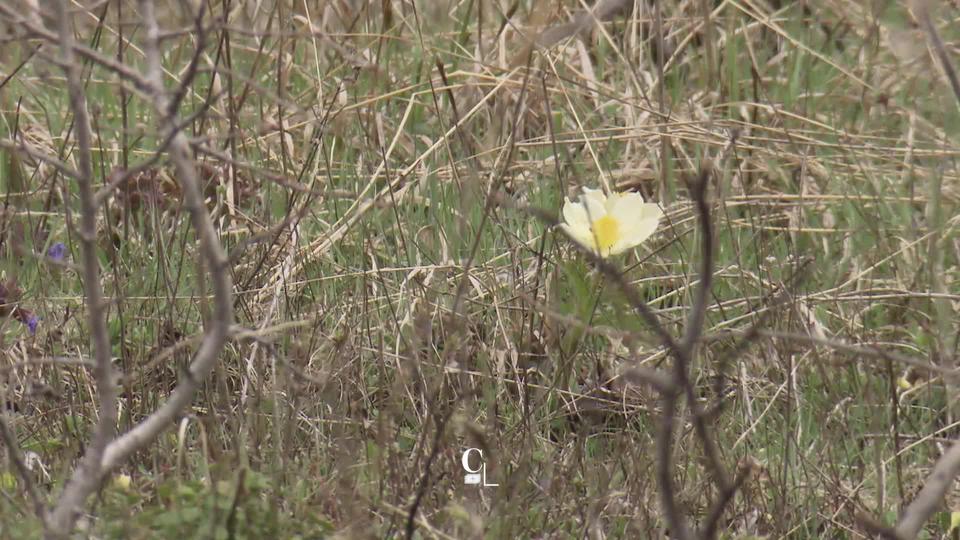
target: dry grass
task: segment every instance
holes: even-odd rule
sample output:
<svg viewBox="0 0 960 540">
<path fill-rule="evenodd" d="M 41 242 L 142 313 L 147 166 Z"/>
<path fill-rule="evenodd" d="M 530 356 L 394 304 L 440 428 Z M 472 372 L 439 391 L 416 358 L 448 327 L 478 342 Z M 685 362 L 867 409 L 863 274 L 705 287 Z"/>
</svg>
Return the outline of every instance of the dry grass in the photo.
<svg viewBox="0 0 960 540">
<path fill-rule="evenodd" d="M 960 324 L 957 140 L 960 116 L 947 83 L 906 7 L 897 2 L 735 0 L 663 2 L 659 13 L 644 1 L 585 20 L 578 1 L 465 2 L 227 2 L 208 5 L 209 43 L 181 107 L 207 188 L 207 199 L 232 262 L 238 331 L 187 417 L 121 470 L 133 482 L 104 486 L 83 523 L 93 537 L 403 537 L 416 498 L 416 538 L 663 538 L 665 525 L 655 479 L 656 393 L 621 376 L 633 366 L 660 367 L 666 353 L 623 298 L 565 239 L 514 206 L 486 204 L 492 192 L 553 213 L 582 186 L 637 190 L 664 205 L 666 216 L 653 240 L 615 262 L 672 334 L 681 335 L 697 280 L 699 230 L 686 185 L 704 166 L 715 171 L 709 193 L 716 233 L 714 286 L 692 375 L 727 470 L 753 470 L 720 522 L 725 537 L 868 538 L 860 514 L 892 524 L 958 428 L 952 372 Z M 49 55 L 8 19 L 0 19 L 0 151 L 4 206 L 0 226 L 1 268 L 23 291 L 18 303 L 43 317 L 35 337 L 13 318 L 2 327 L 1 385 L 16 437 L 38 460 L 33 470 L 44 495 L 65 480 L 96 419 L 92 373 L 62 361 L 90 356 L 73 221 L 79 207 L 75 185 L 57 170 L 77 165 L 63 79 Z M 116 365 L 125 375 L 120 401 L 121 431 L 151 411 L 176 382 L 212 306 L 172 169 L 163 159 L 113 197 L 99 221 L 100 256 Z M 112 171 L 149 158 L 161 142 L 150 103 L 108 70 L 84 64 L 93 126 L 96 179 L 108 183 Z M 144 61 L 134 3 L 75 2 L 78 41 L 138 70 Z M 689 417 L 689 403 L 677 421 L 673 457 L 679 506 L 694 524 L 704 521 L 717 492 Z M 174 85 L 194 53 L 190 22 L 177 2 L 161 2 L 167 84 Z M 11 471 L 0 477 L 0 537 L 36 535 L 28 497 Z M 463 486 L 460 456 L 466 447 L 482 447 L 497 488 Z M 943 512 L 927 525 L 930 538 L 945 535 L 958 501 L 949 496 Z M 933 15 L 950 51 L 957 10 L 946 5 Z M 56 241 L 68 245 L 67 267 L 52 265 L 41 255 Z M 764 333 L 742 351 L 740 335 L 761 319 Z"/>
</svg>

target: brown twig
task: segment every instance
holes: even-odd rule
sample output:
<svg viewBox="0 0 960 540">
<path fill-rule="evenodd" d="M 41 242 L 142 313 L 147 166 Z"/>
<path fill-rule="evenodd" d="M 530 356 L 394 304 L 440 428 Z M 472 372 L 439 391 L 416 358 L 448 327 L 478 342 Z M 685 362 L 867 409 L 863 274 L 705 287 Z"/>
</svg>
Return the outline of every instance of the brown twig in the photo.
<svg viewBox="0 0 960 540">
<path fill-rule="evenodd" d="M 695 389 L 689 377 L 689 373 L 695 348 L 702 334 L 712 288 L 714 248 L 712 221 L 707 200 L 707 191 L 710 175 L 709 169 L 703 168 L 691 190 L 698 217 L 698 221 L 701 231 L 701 264 L 699 272 L 699 283 L 692 303 L 683 338 L 680 344 L 681 354 L 676 354 L 675 373 L 686 395 L 691 411 L 695 431 L 703 447 L 708 466 L 721 491 L 725 493 L 736 489 L 731 486 L 726 472 L 720 460 L 719 451 L 713 439 L 708 432 L 703 413 L 697 400 Z"/>
<path fill-rule="evenodd" d="M 676 385 L 676 381 L 673 381 L 673 387 L 661 391 L 663 403 L 661 413 L 660 425 L 656 437 L 656 476 L 659 489 L 660 502 L 670 529 L 670 537 L 682 540 L 691 539 L 691 533 L 685 518 L 681 515 L 676 498 L 673 475 L 672 462 L 674 424 L 680 392 Z"/>
<path fill-rule="evenodd" d="M 716 537 L 719 523 L 727 506 L 749 477 L 753 469 L 753 462 L 748 462 L 738 470 L 734 480 L 729 486 L 721 491 L 720 495 L 713 505 L 706 519 L 702 530 L 701 537 L 707 539 L 711 539 Z"/>
</svg>

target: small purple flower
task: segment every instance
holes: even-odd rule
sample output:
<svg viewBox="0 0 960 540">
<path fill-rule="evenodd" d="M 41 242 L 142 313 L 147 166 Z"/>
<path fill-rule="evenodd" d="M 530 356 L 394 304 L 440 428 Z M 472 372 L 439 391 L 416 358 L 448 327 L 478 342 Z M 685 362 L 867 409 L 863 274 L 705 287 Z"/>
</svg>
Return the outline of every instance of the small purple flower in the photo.
<svg viewBox="0 0 960 540">
<path fill-rule="evenodd" d="M 28 327 L 31 335 L 35 335 L 40 320 L 38 316 L 29 310 L 18 307 L 16 307 L 13 313 L 13 317 Z"/>
<path fill-rule="evenodd" d="M 65 244 L 61 242 L 57 242 L 50 246 L 47 252 L 47 257 L 56 262 L 63 262 L 66 255 L 67 250 Z"/>
<path fill-rule="evenodd" d="M 39 318 L 36 314 L 31 314 L 25 319 L 25 323 L 29 329 L 31 336 L 36 334 L 37 327 L 39 323 Z"/>
</svg>

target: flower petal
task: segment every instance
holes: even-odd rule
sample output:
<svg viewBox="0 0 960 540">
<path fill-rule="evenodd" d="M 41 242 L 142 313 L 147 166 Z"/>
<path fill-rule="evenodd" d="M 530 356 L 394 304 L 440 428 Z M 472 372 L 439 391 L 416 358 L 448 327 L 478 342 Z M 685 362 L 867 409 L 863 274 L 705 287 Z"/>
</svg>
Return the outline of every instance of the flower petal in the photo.
<svg viewBox="0 0 960 540">
<path fill-rule="evenodd" d="M 637 221 L 640 216 L 641 209 L 645 206 L 643 198 L 639 193 L 631 192 L 624 192 L 611 196 L 612 204 L 608 203 L 608 210 L 617 220 L 626 225 Z"/>
<path fill-rule="evenodd" d="M 584 205 L 588 213 L 590 222 L 593 222 L 607 214 L 606 206 L 608 199 L 606 195 L 601 190 L 584 187 L 582 189 L 583 193 L 580 198 L 581 203 Z"/>
<path fill-rule="evenodd" d="M 610 254 L 618 254 L 635 247 L 647 240 L 656 230 L 658 222 L 653 220 L 646 220 L 641 222 L 638 226 L 624 232 L 620 239 L 611 247 Z"/>
<path fill-rule="evenodd" d="M 625 230 L 633 230 L 639 228 L 644 227 L 643 222 L 650 221 L 658 223 L 663 215 L 662 211 L 658 205 L 654 203 L 646 203 L 638 204 L 634 203 L 629 205 L 623 204 L 617 207 L 617 211 L 614 215 L 622 224 Z"/>
<path fill-rule="evenodd" d="M 611 254 L 618 254 L 636 246 L 648 239 L 657 229 L 662 212 L 658 205 L 651 203 L 647 203 L 642 205 L 636 210 L 636 214 L 641 217 L 634 217 L 628 222 L 624 224 L 624 229 L 621 238 L 611 248 Z"/>
<path fill-rule="evenodd" d="M 575 203 L 566 198 L 565 203 L 562 210 L 564 219 L 566 223 L 572 226 L 576 226 L 589 227 L 589 222 L 586 210 L 580 202 Z"/>
<path fill-rule="evenodd" d="M 593 197 L 583 197 L 581 200 L 585 209 L 585 211 L 591 224 L 597 221 L 608 214 L 605 206 L 606 200 Z"/>
<path fill-rule="evenodd" d="M 644 219 L 652 219 L 658 221 L 663 217 L 664 213 L 658 204 L 654 203 L 645 203 L 642 208 L 641 213 Z"/>
<path fill-rule="evenodd" d="M 581 227 L 575 227 L 565 224 L 561 224 L 560 228 L 564 230 L 571 238 L 579 244 L 588 249 L 596 252 L 596 243 L 594 235 L 591 229 L 587 226 Z"/>
<path fill-rule="evenodd" d="M 598 189 L 594 189 L 583 187 L 582 189 L 583 195 L 582 193 L 581 199 L 593 199 L 598 202 L 603 203 L 606 201 L 607 197 L 602 190 Z"/>
</svg>

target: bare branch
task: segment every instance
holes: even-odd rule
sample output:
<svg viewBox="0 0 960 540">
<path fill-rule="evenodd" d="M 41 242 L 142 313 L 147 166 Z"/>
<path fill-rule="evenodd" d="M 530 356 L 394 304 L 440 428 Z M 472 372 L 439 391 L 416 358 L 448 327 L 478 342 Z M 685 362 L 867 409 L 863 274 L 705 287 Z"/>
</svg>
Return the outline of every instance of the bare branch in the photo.
<svg viewBox="0 0 960 540">
<path fill-rule="evenodd" d="M 201 384 L 212 370 L 228 338 L 233 318 L 232 283 L 228 269 L 228 260 L 220 244 L 217 232 L 206 209 L 195 164 L 188 139 L 182 132 L 174 114 L 168 114 L 171 99 L 163 89 L 161 59 L 159 48 L 159 32 L 152 0 L 141 0 L 140 10 L 146 29 L 147 80 L 150 86 L 154 107 L 164 123 L 166 137 L 173 133 L 169 147 L 169 154 L 182 188 L 184 205 L 199 238 L 200 250 L 211 278 L 214 296 L 214 312 L 212 318 L 205 323 L 204 338 L 183 378 L 164 403 L 151 415 L 131 430 L 120 437 L 105 451 L 103 458 L 103 468 L 108 470 L 118 465 L 133 453 L 150 443 L 188 407 Z"/>
<path fill-rule="evenodd" d="M 695 186 L 691 186 L 691 193 L 698 216 L 702 236 L 701 243 L 701 264 L 699 272 L 699 283 L 691 307 L 682 341 L 680 345 L 686 356 L 691 355 L 700 336 L 704 325 L 713 278 L 713 237 L 712 226 L 706 193 L 710 175 L 708 170 L 704 169 L 698 176 Z"/>
<path fill-rule="evenodd" d="M 4 139 L 0 139 L 0 148 L 7 149 L 11 151 L 24 154 L 37 161 L 45 163 L 52 166 L 63 174 L 71 178 L 79 178 L 81 174 L 67 164 L 29 145 L 22 141 L 18 143 L 14 141 Z"/>
<path fill-rule="evenodd" d="M 73 54 L 83 49 L 74 43 L 65 0 L 60 0 L 58 10 L 62 64 L 66 72 L 71 104 L 76 120 L 80 168 L 78 176 L 82 211 L 80 236 L 84 255 L 83 274 L 94 346 L 95 374 L 98 390 L 100 417 L 90 445 L 51 513 L 47 517 L 46 537 L 51 538 L 67 538 L 75 523 L 77 512 L 107 474 L 133 453 L 151 442 L 189 405 L 201 383 L 211 371 L 227 339 L 232 319 L 232 286 L 227 267 L 227 260 L 205 206 L 190 146 L 175 113 L 176 101 L 169 98 L 164 90 L 158 43 L 159 32 L 151 1 L 141 1 L 141 10 L 147 31 L 146 50 L 149 73 L 144 77 L 124 66 L 114 70 L 150 96 L 161 121 L 169 154 L 181 184 L 185 207 L 199 238 L 200 250 L 212 279 L 215 310 L 212 320 L 206 323 L 204 338 L 185 376 L 161 407 L 123 436 L 114 439 L 117 415 L 117 387 L 110 357 L 110 346 L 105 317 L 105 308 L 96 255 L 96 210 L 101 198 L 93 190 L 90 146 L 91 134 L 79 69 Z M 32 32 L 49 37 L 45 29 L 32 28 Z M 202 24 L 197 20 L 197 28 L 202 30 Z M 175 95 L 182 95 L 182 87 Z"/>
<path fill-rule="evenodd" d="M 895 530 L 896 536 L 903 539 L 916 538 L 923 525 L 942 503 L 944 497 L 960 471 L 960 440 L 957 440 L 951 447 L 938 461 L 920 492 L 904 512 Z M 959 107 L 960 105 L 960 81 L 945 46 L 938 33 L 930 17 L 928 0 L 915 0 L 914 8 L 946 74 Z M 944 365 L 955 365 L 951 363 L 944 362 Z"/>
<path fill-rule="evenodd" d="M 30 366 L 47 365 L 51 365 L 69 367 L 80 367 L 91 368 L 95 367 L 95 362 L 81 358 L 59 357 L 48 357 L 46 358 L 32 358 L 28 360 L 14 363 L 0 367 L 0 376 L 16 370 Z"/>
<path fill-rule="evenodd" d="M 203 25 L 203 20 L 206 4 L 198 1 L 199 11 L 194 17 L 194 27 L 196 39 L 196 43 L 194 53 L 191 58 L 186 71 L 173 93 L 166 106 L 166 115 L 171 117 L 176 115 L 180 105 L 187 92 L 188 89 L 193 82 L 197 74 L 200 61 L 204 49 L 206 45 L 206 31 Z M 213 101 L 208 99 L 205 104 L 207 107 Z"/>
<path fill-rule="evenodd" d="M 960 370 L 926 362 L 874 346 L 852 344 L 841 341 L 804 334 L 751 328 L 747 331 L 727 330 L 706 336 L 706 340 L 714 340 L 733 335 L 743 336 L 743 342 L 751 341 L 755 337 L 762 337 L 807 343 L 822 346 L 861 358 L 871 358 L 880 359 L 912 367 L 922 372 L 936 374 L 947 379 L 955 380 L 960 379 Z M 946 358 L 943 365 L 954 365 L 954 359 Z"/>
<path fill-rule="evenodd" d="M 959 106 L 960 106 L 960 81 L 944 44 L 938 33 L 929 13 L 929 0 L 914 0 L 913 6 L 918 18 L 932 45 L 934 50 L 949 81 L 954 94 Z"/>
<path fill-rule="evenodd" d="M 895 533 L 897 537 L 904 540 L 916 538 L 924 524 L 942 503 L 945 495 L 952 485 L 954 480 L 960 471 L 960 441 L 956 441 L 950 448 L 938 461 L 923 487 L 912 502 L 903 513 L 895 529 Z"/>
<path fill-rule="evenodd" d="M 710 177 L 710 170 L 704 167 L 698 176 L 696 185 L 692 186 L 691 192 L 698 215 L 698 221 L 701 231 L 701 263 L 698 279 L 699 284 L 694 297 L 682 341 L 675 359 L 675 375 L 684 391 L 691 411 L 695 431 L 703 446 L 707 465 L 722 493 L 726 493 L 736 490 L 731 484 L 720 459 L 720 453 L 713 439 L 708 432 L 703 412 L 698 402 L 695 389 L 689 375 L 694 351 L 702 333 L 706 318 L 709 298 L 712 290 L 713 272 L 713 255 L 714 247 L 712 222 L 707 199 L 707 189 Z"/>
<path fill-rule="evenodd" d="M 138 91 L 145 92 L 149 89 L 149 85 L 141 74 L 133 69 L 71 39 L 70 49 L 76 54 L 113 72 L 121 78 L 132 83 Z M 40 24 L 40 19 L 24 17 L 17 10 L 14 5 L 8 2 L 0 2 L 0 13 L 8 17 L 15 22 L 30 35 L 55 44 L 62 43 L 58 33 L 51 31 Z M 63 58 L 60 62 L 62 68 L 67 69 L 74 65 L 69 63 Z"/>
<path fill-rule="evenodd" d="M 725 509 L 730 503 L 738 490 L 742 487 L 751 474 L 755 464 L 752 460 L 748 458 L 739 469 L 734 480 L 729 487 L 722 491 L 719 497 L 714 503 L 706 520 L 701 537 L 707 539 L 712 539 L 716 537 L 719 523 Z"/>
<path fill-rule="evenodd" d="M 71 21 L 68 14 L 69 6 L 66 0 L 57 2 L 57 16 L 62 59 L 66 76 L 71 109 L 74 115 L 79 169 L 77 179 L 81 208 L 79 236 L 83 258 L 82 266 L 83 282 L 93 347 L 94 371 L 98 397 L 99 417 L 90 442 L 79 464 L 71 476 L 47 520 L 47 537 L 58 538 L 67 536 L 76 520 L 76 513 L 90 495 L 99 485 L 103 473 L 101 459 L 104 451 L 115 435 L 118 415 L 116 379 L 111 360 L 111 347 L 106 318 L 106 304 L 100 282 L 97 252 L 97 204 L 93 188 L 91 141 L 91 128 L 79 65 L 74 56 L 74 39 Z"/>
<path fill-rule="evenodd" d="M 670 537 L 685 540 L 692 538 L 690 530 L 678 507 L 673 480 L 672 456 L 675 418 L 677 411 L 677 404 L 679 397 L 679 389 L 675 388 L 667 392 L 662 392 L 663 400 L 661 414 L 660 427 L 656 436 L 656 474 L 661 504 L 668 524 L 670 528 Z"/>
</svg>

